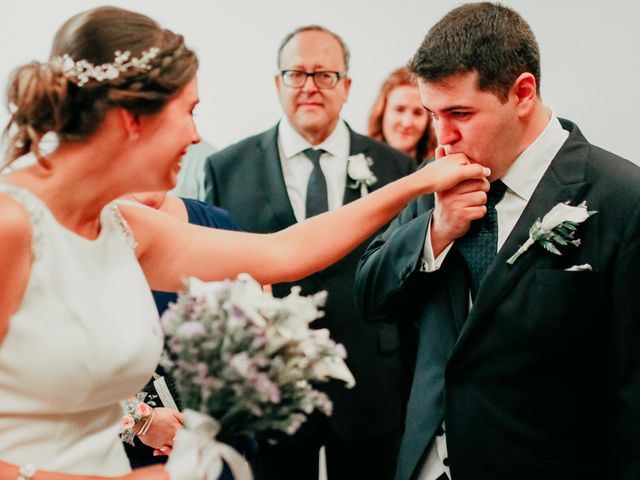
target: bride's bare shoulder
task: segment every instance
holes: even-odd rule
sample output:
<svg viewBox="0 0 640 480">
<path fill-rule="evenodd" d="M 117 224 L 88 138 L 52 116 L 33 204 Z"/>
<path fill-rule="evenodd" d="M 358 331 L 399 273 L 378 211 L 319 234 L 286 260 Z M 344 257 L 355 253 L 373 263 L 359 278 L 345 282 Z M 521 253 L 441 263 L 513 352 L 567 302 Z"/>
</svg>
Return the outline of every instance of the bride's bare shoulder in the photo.
<svg viewBox="0 0 640 480">
<path fill-rule="evenodd" d="M 13 198 L 0 192 L 0 223 L 2 227 L 0 230 L 0 247 L 3 251 L 9 244 L 5 242 L 16 243 L 14 242 L 24 243 L 26 240 L 26 246 L 29 246 L 31 234 L 31 225 L 29 215 L 25 207 Z"/>
<path fill-rule="evenodd" d="M 28 281 L 32 258 L 31 251 L 32 232 L 29 216 L 24 207 L 11 197 L 0 194 L 0 241 L 0 288 L 0 341 L 5 335 L 8 325 L 8 320 L 18 307 Z"/>
</svg>

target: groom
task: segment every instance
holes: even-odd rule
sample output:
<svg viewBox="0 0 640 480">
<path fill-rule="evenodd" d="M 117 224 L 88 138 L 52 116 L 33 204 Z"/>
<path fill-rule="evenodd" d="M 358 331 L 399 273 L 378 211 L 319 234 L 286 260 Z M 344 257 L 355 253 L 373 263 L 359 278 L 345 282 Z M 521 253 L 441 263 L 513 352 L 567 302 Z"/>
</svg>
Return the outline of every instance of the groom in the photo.
<svg viewBox="0 0 640 480">
<path fill-rule="evenodd" d="M 515 11 L 495 3 L 466 4 L 450 12 L 431 29 L 409 65 L 418 78 L 423 105 L 435 118 L 442 155 L 456 155 L 492 168 L 491 183 L 471 181 L 438 195 L 421 198 L 407 207 L 384 234 L 371 245 L 362 260 L 356 282 L 357 298 L 367 319 L 417 323 L 421 332 L 396 480 L 553 480 L 640 479 L 640 257 L 640 168 L 589 143 L 574 123 L 558 118 L 541 102 L 539 48 L 528 24 Z M 553 254 L 536 242 L 510 265 L 507 261 L 529 237 L 531 226 L 561 201 L 576 206 L 584 202 L 597 213 L 578 224 L 575 236 L 582 242 L 576 246 L 556 237 L 552 242 L 562 255 Z"/>
<path fill-rule="evenodd" d="M 340 118 L 340 111 L 348 96 L 351 80 L 347 75 L 349 58 L 347 47 L 339 36 L 319 26 L 301 27 L 284 38 L 278 53 L 277 91 L 285 116 L 274 128 L 244 140 L 207 158 L 205 179 L 207 200 L 229 211 L 248 232 L 275 232 L 324 211 L 334 209 L 411 172 L 413 160 L 388 146 L 356 133 Z M 312 324 L 317 328 L 329 328 L 333 339 L 344 344 L 347 350 L 347 363 L 356 378 L 356 387 L 350 390 L 339 384 L 321 385 L 335 405 L 332 417 L 314 416 L 292 438 L 284 438 L 276 445 L 260 444 L 254 466 L 257 479 L 287 480 L 318 480 L 318 450 L 325 444 L 328 476 L 331 480 L 365 478 L 385 480 L 393 477 L 400 440 L 410 369 L 404 365 L 406 345 L 401 345 L 399 326 L 367 323 L 357 313 L 353 295 L 353 282 L 358 261 L 364 250 L 362 246 L 334 265 L 299 282 L 305 294 L 326 290 L 328 294 L 325 316 Z M 293 284 L 273 285 L 275 296 L 287 296 Z M 372 162 L 368 167 L 364 157 L 369 157 Z"/>
</svg>

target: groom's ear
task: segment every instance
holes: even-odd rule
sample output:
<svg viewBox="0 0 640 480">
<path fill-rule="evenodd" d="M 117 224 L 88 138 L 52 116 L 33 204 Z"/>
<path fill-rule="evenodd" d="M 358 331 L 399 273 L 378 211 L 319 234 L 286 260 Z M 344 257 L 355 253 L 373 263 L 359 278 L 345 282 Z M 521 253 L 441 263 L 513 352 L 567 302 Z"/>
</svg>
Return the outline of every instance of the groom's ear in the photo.
<svg viewBox="0 0 640 480">
<path fill-rule="evenodd" d="M 538 101 L 537 86 L 536 80 L 534 75 L 528 72 L 524 72 L 515 81 L 510 90 L 510 94 L 515 101 L 516 108 L 520 116 L 525 116 L 529 114 Z"/>
</svg>

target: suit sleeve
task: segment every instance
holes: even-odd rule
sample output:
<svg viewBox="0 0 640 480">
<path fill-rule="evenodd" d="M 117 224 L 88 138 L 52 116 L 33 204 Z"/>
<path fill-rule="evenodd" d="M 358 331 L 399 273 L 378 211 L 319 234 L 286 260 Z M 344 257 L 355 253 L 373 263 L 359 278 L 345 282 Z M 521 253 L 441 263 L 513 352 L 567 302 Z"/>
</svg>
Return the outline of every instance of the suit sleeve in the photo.
<svg viewBox="0 0 640 480">
<path fill-rule="evenodd" d="M 415 162 L 414 162 L 412 158 L 409 162 L 405 162 L 404 175 L 405 176 L 415 172 L 417 170 Z"/>
<path fill-rule="evenodd" d="M 640 479 L 640 298 L 638 294 L 640 283 L 640 208 L 637 207 L 635 216 L 626 217 L 636 219 L 629 222 L 615 265 L 609 292 L 611 296 L 610 319 L 613 326 L 613 343 L 612 347 L 615 385 L 614 398 L 614 430 L 612 446 L 613 458 L 612 470 L 616 473 L 611 477 L 620 480 Z"/>
<path fill-rule="evenodd" d="M 440 276 L 438 271 L 427 274 L 420 272 L 424 244 L 432 210 L 419 214 L 417 206 L 415 202 L 405 208 L 397 218 L 393 220 L 388 229 L 371 243 L 361 259 L 356 275 L 355 288 L 356 303 L 364 318 L 374 321 L 392 322 L 412 317 L 409 312 L 416 298 L 423 298 L 423 295 L 414 295 L 420 291 L 428 291 L 428 284 Z"/>
<path fill-rule="evenodd" d="M 213 160 L 215 153 L 206 159 L 204 166 L 204 201 L 211 205 L 218 206 L 218 193 L 216 187 L 216 177 L 215 170 L 213 166 Z"/>
</svg>

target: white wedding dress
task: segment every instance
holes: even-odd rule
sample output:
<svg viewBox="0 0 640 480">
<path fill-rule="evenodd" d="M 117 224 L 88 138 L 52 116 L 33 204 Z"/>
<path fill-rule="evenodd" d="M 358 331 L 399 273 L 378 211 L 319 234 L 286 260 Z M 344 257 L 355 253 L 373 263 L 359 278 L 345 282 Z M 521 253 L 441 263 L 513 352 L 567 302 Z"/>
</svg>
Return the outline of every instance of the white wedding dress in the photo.
<svg viewBox="0 0 640 480">
<path fill-rule="evenodd" d="M 59 224 L 43 202 L 29 192 L 0 183 L 0 194 L 9 194 L 25 207 L 31 219 L 33 259 L 29 281 L 19 309 L 10 319 L 8 330 L 0 345 L 0 460 L 15 464 L 32 463 L 41 469 L 89 475 L 117 476 L 130 472 L 129 463 L 117 434 L 122 415 L 120 401 L 136 393 L 150 378 L 157 364 L 162 348 L 162 336 L 157 313 L 147 282 L 134 254 L 135 241 L 115 205 L 107 205 L 101 215 L 101 231 L 97 239 L 89 240 L 76 234 Z"/>
</svg>

